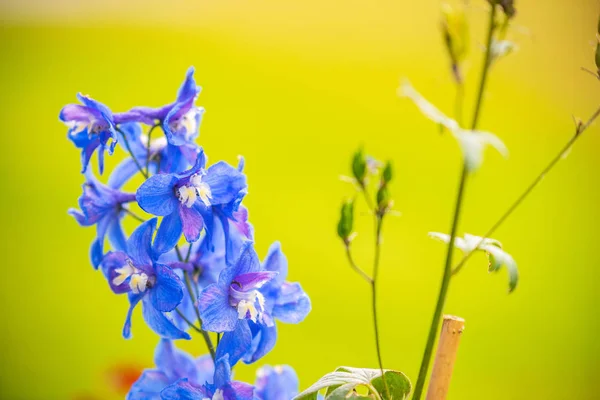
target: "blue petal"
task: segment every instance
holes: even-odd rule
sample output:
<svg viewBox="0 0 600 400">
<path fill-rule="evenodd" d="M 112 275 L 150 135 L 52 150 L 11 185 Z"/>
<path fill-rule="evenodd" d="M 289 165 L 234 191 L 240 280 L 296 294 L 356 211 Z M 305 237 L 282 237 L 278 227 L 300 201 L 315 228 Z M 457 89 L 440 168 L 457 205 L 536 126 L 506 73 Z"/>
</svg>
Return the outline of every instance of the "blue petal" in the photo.
<svg viewBox="0 0 600 400">
<path fill-rule="evenodd" d="M 299 323 L 307 316 L 311 309 L 311 303 L 309 297 L 303 290 L 299 283 L 291 283 L 287 282 L 282 285 L 281 290 L 274 304 L 272 312 L 272 316 L 286 323 Z"/>
<path fill-rule="evenodd" d="M 272 350 L 275 345 L 277 337 L 277 332 L 275 324 L 269 327 L 263 324 L 257 324 L 251 321 L 248 322 L 251 328 L 253 336 L 251 347 L 247 352 L 244 358 L 244 362 L 248 364 L 259 360 Z"/>
<path fill-rule="evenodd" d="M 299 383 L 298 378 L 292 367 L 286 365 L 282 366 L 273 367 L 266 365 L 257 371 L 257 379 L 255 384 L 256 388 L 256 394 L 260 400 L 290 399 L 297 395 L 299 391 Z"/>
<path fill-rule="evenodd" d="M 233 366 L 247 353 L 250 348 L 252 341 L 252 334 L 249 326 L 247 320 L 241 320 L 237 323 L 236 330 L 229 332 L 225 332 L 222 337 L 216 350 L 216 358 L 219 359 L 225 355 L 229 356 L 230 365 Z"/>
<path fill-rule="evenodd" d="M 288 262 L 286 257 L 284 253 L 282 252 L 280 242 L 274 242 L 270 247 L 268 251 L 267 255 L 263 263 L 263 268 L 267 271 L 271 271 L 278 272 L 278 274 L 272 281 L 268 283 L 265 287 L 280 287 L 284 283 L 288 273 Z"/>
<path fill-rule="evenodd" d="M 231 368 L 229 360 L 229 357 L 226 353 L 225 355 L 217 359 L 215 365 L 214 385 L 216 388 L 220 388 L 230 383 L 231 381 Z"/>
<path fill-rule="evenodd" d="M 179 89 L 177 97 L 177 102 L 185 101 L 190 98 L 196 97 L 200 93 L 200 88 L 197 86 L 193 76 L 195 71 L 194 67 L 190 67 L 186 73 L 186 77 L 183 83 Z"/>
<path fill-rule="evenodd" d="M 145 160 L 147 156 L 147 148 L 141 141 L 142 130 L 141 126 L 137 123 L 126 123 L 119 126 L 120 130 L 126 135 L 124 135 L 132 151 L 136 158 Z M 124 136 L 119 132 L 119 137 Z"/>
<path fill-rule="evenodd" d="M 160 264 L 155 265 L 156 277 L 156 283 L 150 290 L 150 298 L 153 306 L 158 310 L 164 312 L 168 312 L 173 310 L 180 304 L 183 297 L 183 292 L 182 283 L 178 276 L 168 267 Z"/>
<path fill-rule="evenodd" d="M 202 400 L 211 397 L 206 397 L 207 393 L 201 388 L 193 385 L 189 383 L 187 379 L 182 379 L 164 389 L 161 393 L 161 400 Z"/>
<path fill-rule="evenodd" d="M 175 326 L 172 321 L 167 318 L 164 314 L 155 308 L 150 300 L 149 300 L 147 295 L 143 300 L 143 318 L 151 329 L 162 337 L 168 339 L 192 339 L 186 332 L 182 331 Z"/>
<path fill-rule="evenodd" d="M 210 187 L 211 193 L 211 204 L 215 205 L 220 204 L 225 204 L 230 202 L 238 197 L 239 192 L 246 189 L 246 176 L 226 163 L 221 161 L 208 168 L 206 176 L 204 176 L 202 180 Z"/>
<path fill-rule="evenodd" d="M 154 369 L 146 369 L 138 379 L 132 386 L 125 400 L 160 400 L 160 391 L 173 382 L 161 371 Z"/>
<path fill-rule="evenodd" d="M 96 239 L 92 242 L 92 244 L 90 250 L 90 258 L 94 269 L 98 269 L 98 267 L 101 263 L 104 256 L 103 251 L 103 246 L 100 240 Z"/>
<path fill-rule="evenodd" d="M 102 116 L 111 120 L 112 122 L 112 113 L 108 107 L 101 103 L 95 100 L 88 96 L 78 93 L 77 97 L 85 106 L 98 111 L 102 114 Z"/>
<path fill-rule="evenodd" d="M 161 255 L 173 249 L 180 239 L 183 229 L 181 220 L 178 212 L 173 212 L 163 218 L 154 241 L 153 248 L 156 255 Z"/>
<path fill-rule="evenodd" d="M 234 266 L 224 269 L 219 276 L 219 283 L 225 286 L 229 286 L 236 276 L 251 272 L 257 272 L 261 270 L 260 263 L 252 242 L 245 242 L 242 247 L 240 255 Z"/>
<path fill-rule="evenodd" d="M 187 378 L 194 382 L 198 383 L 196 379 L 197 375 L 197 370 L 194 358 L 185 352 L 178 349 L 174 346 L 172 341 L 165 339 L 161 339 L 155 351 L 154 362 L 158 369 L 164 373 L 169 379 L 169 383 L 172 383 L 181 378 Z"/>
<path fill-rule="evenodd" d="M 117 218 L 113 218 L 108 228 L 108 237 L 109 241 L 114 249 L 120 251 L 126 251 L 126 240 L 124 232 L 119 219 Z"/>
<path fill-rule="evenodd" d="M 127 253 L 130 257 L 136 266 L 147 266 L 152 265 L 152 258 L 151 245 L 152 237 L 156 227 L 157 218 L 153 218 L 141 224 L 131 235 L 127 241 Z"/>
<path fill-rule="evenodd" d="M 195 99 L 190 97 L 189 99 L 176 103 L 173 107 L 168 113 L 162 123 L 162 128 L 169 143 L 176 146 L 180 146 L 186 144 L 187 142 L 186 138 L 179 135 L 171 130 L 171 120 L 175 121 L 180 118 L 190 110 L 193 106 Z M 195 138 L 196 133 L 192 134 Z"/>
<path fill-rule="evenodd" d="M 120 162 L 115 168 L 111 174 L 108 181 L 108 186 L 117 189 L 123 186 L 127 182 L 136 174 L 140 171 L 139 170 L 134 160 L 130 157 Z"/>
<path fill-rule="evenodd" d="M 190 244 L 198 240 L 202 231 L 204 228 L 204 221 L 201 210 L 204 207 L 197 203 L 190 208 L 183 205 L 179 207 L 179 214 L 183 228 L 183 233 L 186 239 Z"/>
<path fill-rule="evenodd" d="M 229 294 L 227 286 L 224 288 L 216 284 L 213 284 L 206 287 L 201 293 L 198 300 L 198 305 L 202 321 L 202 326 L 204 330 L 215 332 L 225 332 L 234 330 L 238 321 L 238 317 L 236 309 L 229 304 Z"/>
<path fill-rule="evenodd" d="M 159 216 L 165 216 L 170 214 L 175 211 L 179 203 L 175 195 L 174 186 L 178 181 L 177 177 L 171 174 L 158 174 L 151 177 L 143 183 L 137 191 L 136 198 L 140 207 L 147 212 Z"/>
<path fill-rule="evenodd" d="M 125 323 L 123 329 L 122 334 L 125 339 L 131 338 L 131 321 L 132 313 L 134 309 L 139 302 L 144 296 L 144 293 L 135 294 L 129 293 L 128 297 L 130 304 L 126 317 Z"/>
</svg>

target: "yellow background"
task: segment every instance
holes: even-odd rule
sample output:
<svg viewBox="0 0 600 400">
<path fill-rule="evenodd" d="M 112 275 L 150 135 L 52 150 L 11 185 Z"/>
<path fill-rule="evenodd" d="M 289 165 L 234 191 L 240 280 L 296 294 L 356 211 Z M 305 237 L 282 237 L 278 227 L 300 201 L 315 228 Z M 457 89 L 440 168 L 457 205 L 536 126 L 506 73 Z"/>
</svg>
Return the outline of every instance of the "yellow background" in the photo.
<svg viewBox="0 0 600 400">
<path fill-rule="evenodd" d="M 204 88 L 198 102 L 207 109 L 199 141 L 213 162 L 222 158 L 234 164 L 237 154 L 245 155 L 250 193 L 246 200 L 256 230 L 256 248 L 262 257 L 273 240 L 280 240 L 290 262 L 290 280 L 300 281 L 313 300 L 313 311 L 302 325 L 280 325 L 277 348 L 257 365 L 237 367 L 236 378 L 253 381 L 255 368 L 264 363 L 294 365 L 304 387 L 337 366 L 376 367 L 368 286 L 349 269 L 335 231 L 341 200 L 354 192 L 338 175 L 348 173 L 350 154 L 362 143 L 371 155 L 394 162 L 396 174 L 391 189 L 402 217 L 386 220 L 380 287 L 381 332 L 385 366 L 404 371 L 415 381 L 437 291 L 446 248 L 426 237 L 429 230 L 448 232 L 460 165 L 460 152 L 450 136 L 444 136 L 407 101 L 395 96 L 399 80 L 407 76 L 426 97 L 451 114 L 455 95 L 439 30 L 439 1 L 248 0 L 128 1 L 6 1 L 1 3 L 0 76 L 3 149 L 0 159 L 2 272 L 0 282 L 0 397 L 8 399 L 73 399 L 89 393 L 103 399 L 110 396 L 103 371 L 122 362 L 150 366 L 156 337 L 135 314 L 132 341 L 120 338 L 127 299 L 111 294 L 103 277 L 89 266 L 88 251 L 95 229 L 81 229 L 65 210 L 76 205 L 82 181 L 78 152 L 66 138 L 66 129 L 58 120 L 58 111 L 81 90 L 120 112 L 137 104 L 157 106 L 172 100 L 188 66 L 195 65 L 198 83 Z M 600 131 L 595 125 L 496 235 L 519 263 L 522 278 L 515 294 L 507 295 L 506 271 L 488 276 L 484 256 L 475 256 L 452 284 L 445 312 L 463 316 L 467 322 L 452 383 L 450 399 L 593 399 L 598 397 L 600 276 L 598 254 Z M 493 67 L 480 126 L 501 136 L 512 153 L 507 161 L 489 150 L 482 168 L 469 182 L 460 233 L 483 234 L 573 133 L 572 114 L 586 119 L 599 104 L 599 82 L 579 69 L 592 66 L 598 3 L 593 1 L 517 1 L 520 50 Z M 484 0 L 471 0 L 472 42 L 465 110 L 471 110 L 480 67 L 486 13 Z M 363 208 L 358 213 L 356 259 L 370 270 L 372 225 Z M 206 350 L 198 337 L 184 346 L 198 355 Z M 124 156 L 121 150 L 109 161 L 109 167 Z"/>
</svg>

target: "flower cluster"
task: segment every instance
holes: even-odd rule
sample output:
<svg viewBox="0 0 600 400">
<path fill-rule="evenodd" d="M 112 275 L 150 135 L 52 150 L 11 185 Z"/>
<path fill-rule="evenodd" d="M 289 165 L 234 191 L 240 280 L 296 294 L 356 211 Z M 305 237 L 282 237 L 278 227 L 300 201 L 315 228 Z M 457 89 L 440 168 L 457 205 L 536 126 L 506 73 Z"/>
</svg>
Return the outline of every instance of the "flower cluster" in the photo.
<svg viewBox="0 0 600 400">
<path fill-rule="evenodd" d="M 205 151 L 195 143 L 204 111 L 196 102 L 200 89 L 194 81 L 194 70 L 190 67 L 174 102 L 157 108 L 137 107 L 122 113 L 114 113 L 106 106 L 88 96 L 77 95 L 81 104 L 66 105 L 60 113 L 60 119 L 68 125 L 68 137 L 81 152 L 82 172 L 86 176 L 78 208 L 69 210 L 81 226 L 95 226 L 97 233 L 90 250 L 92 267 L 101 270 L 112 292 L 126 295 L 129 301 L 123 331 L 124 338 L 131 338 L 131 317 L 136 306 L 141 303 L 143 317 L 147 325 L 161 337 L 155 356 L 156 369 L 146 370 L 130 390 L 129 399 L 249 399 L 278 400 L 289 399 L 298 393 L 298 381 L 291 367 L 261 367 L 255 385 L 233 381 L 231 369 L 239 362 L 253 363 L 268 353 L 276 343 L 278 322 L 300 323 L 311 310 L 310 300 L 299 284 L 287 281 L 287 261 L 279 243 L 273 243 L 262 263 L 254 249 L 254 231 L 248 219 L 248 211 L 242 203 L 247 191 L 243 157 L 235 167 L 221 161 L 208 166 Z M 90 160 L 97 151 L 99 175 L 104 173 L 104 153 L 113 154 L 118 143 L 129 155 L 117 166 L 104 184 L 91 171 Z M 190 339 L 190 329 L 201 333 L 211 354 L 196 359 L 176 349 L 172 341 L 178 339 Z M 138 222 L 138 226 L 128 237 L 121 222 L 127 216 Z M 134 193 L 124 190 L 125 185 L 134 185 L 139 174 L 144 180 Z M 154 131 L 162 131 L 163 135 L 152 137 Z M 108 252 L 105 247 L 106 238 L 111 247 Z M 149 215 L 139 217 L 139 209 Z M 142 126 L 149 127 L 145 135 Z"/>
</svg>

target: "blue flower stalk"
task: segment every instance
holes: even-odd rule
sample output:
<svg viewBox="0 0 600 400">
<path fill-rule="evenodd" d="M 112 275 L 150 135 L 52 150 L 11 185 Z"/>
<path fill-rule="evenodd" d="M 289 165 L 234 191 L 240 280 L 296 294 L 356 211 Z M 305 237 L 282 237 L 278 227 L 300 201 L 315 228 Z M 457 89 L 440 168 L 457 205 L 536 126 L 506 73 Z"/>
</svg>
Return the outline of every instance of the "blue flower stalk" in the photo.
<svg viewBox="0 0 600 400">
<path fill-rule="evenodd" d="M 294 396 L 298 391 L 297 377 L 290 367 L 261 370 L 256 385 L 232 380 L 232 370 L 238 361 L 253 363 L 265 356 L 276 344 L 276 321 L 299 324 L 311 310 L 310 300 L 299 284 L 287 282 L 287 261 L 278 243 L 273 245 L 262 264 L 254 249 L 255 237 L 248 210 L 242 203 L 248 191 L 243 157 L 235 168 L 220 160 L 208 167 L 206 153 L 196 142 L 205 109 L 195 104 L 202 89 L 195 83 L 194 68 L 189 68 L 174 101 L 158 107 L 137 106 L 123 112 L 113 112 L 106 106 L 88 96 L 78 95 L 81 104 L 69 104 L 61 110 L 59 117 L 68 127 L 68 137 L 81 152 L 81 170 L 85 177 L 79 208 L 68 210 L 79 224 L 97 228 L 90 250 L 91 266 L 101 270 L 112 293 L 126 296 L 129 302 L 122 330 L 123 338 L 131 338 L 133 314 L 140 302 L 144 322 L 160 339 L 155 355 L 155 368 L 146 370 L 130 389 L 127 399 L 280 400 Z M 91 160 L 97 154 L 99 175 L 104 173 L 105 152 L 113 156 L 118 143 L 122 143 L 127 155 L 113 170 L 105 184 L 92 173 Z M 191 339 L 189 330 L 200 332 L 211 354 L 195 357 L 176 349 L 173 340 Z M 140 224 L 128 235 L 121 221 L 128 215 Z M 215 351 L 209 332 L 216 332 L 221 338 Z"/>
</svg>

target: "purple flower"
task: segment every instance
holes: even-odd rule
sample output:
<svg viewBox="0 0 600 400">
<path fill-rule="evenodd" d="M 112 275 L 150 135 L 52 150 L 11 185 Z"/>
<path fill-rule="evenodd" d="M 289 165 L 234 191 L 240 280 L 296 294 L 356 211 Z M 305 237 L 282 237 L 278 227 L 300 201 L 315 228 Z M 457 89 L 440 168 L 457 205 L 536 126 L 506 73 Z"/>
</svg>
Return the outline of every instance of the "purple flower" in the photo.
<svg viewBox="0 0 600 400">
<path fill-rule="evenodd" d="M 137 107 L 127 112 L 119 114 L 115 114 L 115 119 L 117 123 L 130 122 L 140 122 L 148 125 L 152 125 L 158 120 L 168 140 L 169 144 L 176 146 L 181 146 L 194 141 L 199 133 L 199 128 L 202 118 L 204 112 L 203 108 L 195 106 L 195 102 L 201 90 L 196 84 L 193 76 L 195 68 L 191 67 L 187 71 L 185 79 L 178 92 L 175 102 L 158 108 L 142 107 Z"/>
<path fill-rule="evenodd" d="M 132 386 L 126 398 L 128 400 L 161 400 L 160 392 L 168 386 L 180 380 L 185 378 L 192 384 L 199 386 L 207 382 L 212 382 L 214 371 L 214 364 L 209 354 L 195 359 L 188 354 L 176 348 L 170 340 L 162 339 L 159 343 L 155 351 L 154 359 L 156 368 L 152 369 L 146 369 L 139 378 Z"/>
<path fill-rule="evenodd" d="M 266 365 L 257 370 L 257 378 L 255 384 L 255 394 L 258 400 L 289 400 L 296 396 L 299 392 L 299 383 L 298 378 L 293 368 L 286 365 L 273 367 Z"/>
<path fill-rule="evenodd" d="M 104 167 L 104 152 L 107 146 L 109 154 L 112 154 L 117 143 L 117 135 L 115 129 L 115 123 L 111 111 L 103 104 L 94 100 L 87 96 L 80 94 L 76 95 L 83 105 L 70 104 L 65 106 L 61 111 L 59 116 L 60 120 L 66 123 L 69 128 L 68 134 L 68 138 L 74 143 L 76 147 L 82 149 L 81 157 L 82 165 L 82 172 L 86 171 L 90 159 L 96 149 L 99 148 L 98 158 L 99 162 L 99 171 L 102 175 Z M 108 145 L 110 138 L 113 141 Z"/>
<path fill-rule="evenodd" d="M 231 380 L 231 369 L 227 355 L 216 361 L 216 365 L 213 383 L 207 383 L 201 386 L 196 385 L 187 379 L 182 379 L 164 389 L 161 393 L 162 400 L 204 400 L 208 399 L 215 400 L 254 400 L 254 387 L 246 383 Z"/>
<path fill-rule="evenodd" d="M 310 299 L 298 283 L 291 283 L 286 281 L 288 269 L 287 259 L 281 250 L 280 244 L 276 242 L 271 245 L 267 256 L 262 265 L 261 270 L 273 274 L 274 278 L 258 289 L 259 295 L 263 302 L 263 312 L 261 321 L 250 319 L 240 322 L 234 332 L 225 332 L 217 349 L 217 357 L 226 353 L 230 355 L 230 360 L 233 365 L 241 358 L 246 364 L 255 362 L 271 351 L 276 342 L 277 334 L 275 319 L 285 323 L 300 323 L 307 315 L 311 309 Z"/>
<path fill-rule="evenodd" d="M 85 172 L 86 182 L 82 185 L 83 189 L 83 193 L 78 200 L 81 211 L 73 208 L 68 211 L 77 221 L 81 226 L 89 226 L 96 225 L 97 233 L 96 238 L 92 243 L 90 254 L 92 263 L 95 269 L 98 267 L 104 255 L 104 250 L 103 250 L 105 237 L 107 234 L 112 247 L 119 250 L 125 250 L 125 236 L 120 222 L 123 212 L 123 204 L 135 201 L 135 194 L 125 193 L 118 190 L 119 186 L 113 185 L 105 185 L 98 181 L 91 171 L 89 170 Z"/>
<path fill-rule="evenodd" d="M 245 176 L 234 168 L 221 161 L 204 170 L 205 158 L 202 152 L 198 155 L 196 163 L 192 168 L 180 174 L 158 174 L 151 177 L 137 190 L 136 198 L 141 208 L 147 212 L 159 216 L 164 216 L 159 228 L 155 242 L 155 251 L 160 254 L 167 252 L 176 245 L 182 233 L 188 242 L 194 242 L 198 240 L 202 231 L 206 225 L 208 235 L 212 232 L 213 218 L 213 212 L 223 207 L 228 207 L 233 202 L 237 202 L 236 208 L 239 204 L 239 199 L 246 194 L 246 181 Z"/>
<path fill-rule="evenodd" d="M 251 242 L 247 242 L 243 246 L 239 259 L 234 265 L 223 270 L 220 275 L 217 283 L 210 285 L 203 290 L 198 300 L 203 329 L 214 332 L 225 332 L 234 331 L 238 325 L 238 321 L 245 322 L 246 319 L 262 324 L 265 304 L 265 299 L 259 289 L 276 276 L 277 272 L 263 270 Z"/>
<path fill-rule="evenodd" d="M 129 298 L 130 305 L 123 330 L 123 336 L 128 339 L 131 335 L 131 316 L 134 308 L 141 300 L 143 307 L 143 316 L 147 324 L 161 337 L 169 339 L 190 339 L 189 335 L 178 328 L 166 314 L 174 310 L 181 303 L 183 296 L 182 281 L 168 266 L 156 262 L 156 256 L 152 250 L 152 239 L 156 226 L 156 217 L 140 225 L 132 234 L 126 242 L 126 252 L 121 251 L 111 252 L 106 255 L 102 262 L 102 269 L 113 292 L 118 294 L 127 293 Z"/>
</svg>

